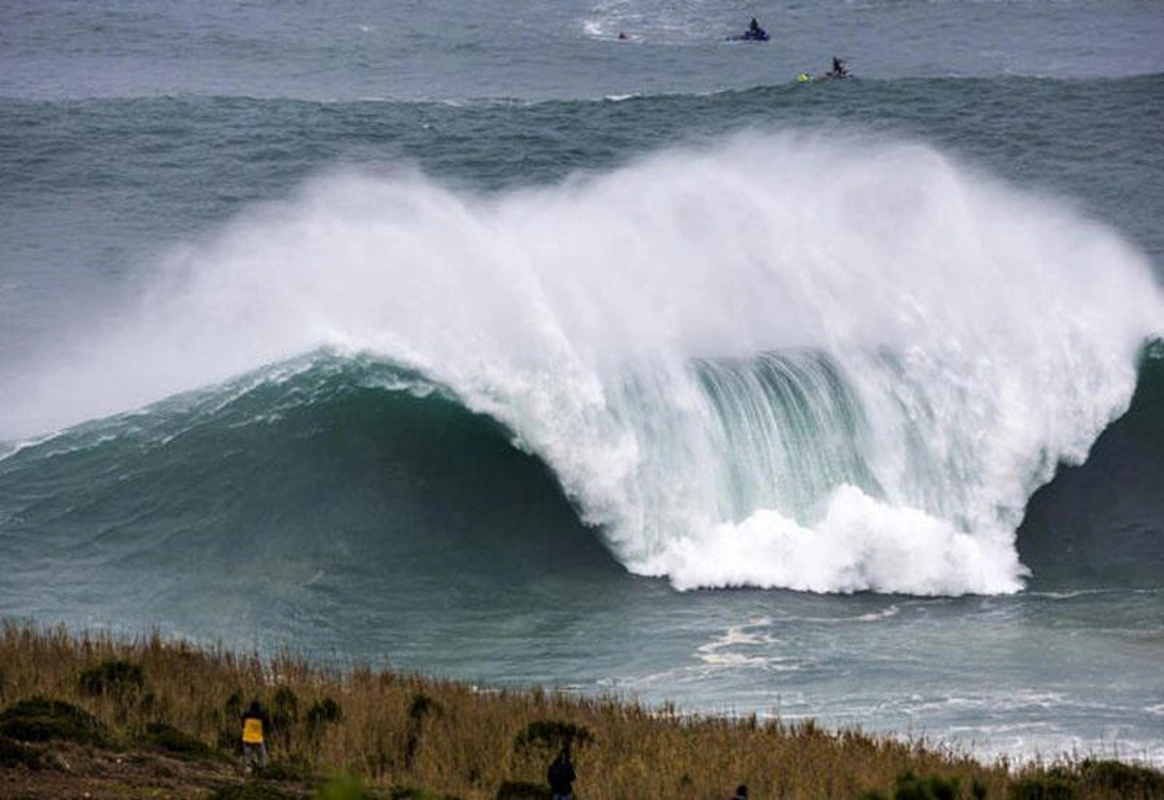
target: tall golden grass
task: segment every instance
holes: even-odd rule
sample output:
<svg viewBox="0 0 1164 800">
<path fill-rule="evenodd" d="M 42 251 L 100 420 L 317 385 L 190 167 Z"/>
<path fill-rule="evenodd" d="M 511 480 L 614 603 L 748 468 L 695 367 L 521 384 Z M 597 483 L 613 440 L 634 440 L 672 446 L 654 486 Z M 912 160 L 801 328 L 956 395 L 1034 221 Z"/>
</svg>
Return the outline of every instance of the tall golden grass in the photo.
<svg viewBox="0 0 1164 800">
<path fill-rule="evenodd" d="M 278 726 L 269 744 L 275 767 L 319 774 L 350 772 L 372 788 L 418 787 L 439 796 L 492 799 L 505 782 L 542 784 L 555 743 L 529 736 L 539 722 L 560 723 L 591 735 L 574 746 L 578 797 L 593 800 L 633 798 L 725 798 L 742 782 L 754 798 L 855 798 L 875 793 L 892 798 L 896 779 L 905 772 L 957 780 L 961 796 L 973 797 L 973 786 L 990 798 L 1020 797 L 1023 782 L 1047 773 L 1044 767 L 1009 768 L 1005 761 L 987 765 L 948 749 L 848 731 L 827 732 L 812 722 L 792 723 L 678 714 L 673 707 L 653 709 L 621 699 L 572 696 L 556 691 L 481 690 L 459 682 L 356 667 L 342 671 L 316 666 L 289 653 L 268 659 L 164 640 L 156 634 L 131 640 L 5 622 L 0 639 L 0 708 L 37 695 L 71 702 L 98 717 L 125 743 L 151 723 L 163 722 L 228 753 L 239 736 L 238 709 L 258 697 Z M 82 677 L 116 660 L 140 667 L 140 681 L 95 688 Z M 1123 794 L 1099 788 L 1080 796 L 1117 797 Z M 329 722 L 329 699 L 341 713 Z"/>
</svg>

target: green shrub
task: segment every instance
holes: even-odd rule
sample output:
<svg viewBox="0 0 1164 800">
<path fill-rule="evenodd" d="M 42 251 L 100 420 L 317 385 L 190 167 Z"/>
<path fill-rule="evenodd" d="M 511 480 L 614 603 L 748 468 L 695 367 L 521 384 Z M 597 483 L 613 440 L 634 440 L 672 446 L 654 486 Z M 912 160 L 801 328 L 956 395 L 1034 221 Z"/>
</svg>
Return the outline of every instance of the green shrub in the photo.
<svg viewBox="0 0 1164 800">
<path fill-rule="evenodd" d="M 1031 775 L 1022 777 L 1012 784 L 1008 793 L 1009 800 L 1071 800 L 1076 796 L 1074 782 L 1068 778 L 1058 774 L 1048 773 L 1041 775 Z"/>
<path fill-rule="evenodd" d="M 410 719 L 415 723 L 421 723 L 426 716 L 432 715 L 439 716 L 443 711 L 440 703 L 424 693 L 419 693 L 414 696 L 410 707 L 409 714 Z"/>
<path fill-rule="evenodd" d="M 958 781 L 954 779 L 946 779 L 936 775 L 922 778 L 917 777 L 911 772 L 906 772 L 898 776 L 896 783 L 894 796 L 895 800 L 956 800 L 958 796 Z"/>
<path fill-rule="evenodd" d="M 514 748 L 520 750 L 541 746 L 551 750 L 558 750 L 565 746 L 572 746 L 576 744 L 585 744 L 593 741 L 593 734 L 586 727 L 563 721 L 545 720 L 538 720 L 529 723 L 524 730 L 515 737 Z"/>
<path fill-rule="evenodd" d="M 7 737 L 0 736 L 0 767 L 12 767 L 23 766 L 33 769 L 39 769 L 41 765 L 41 753 L 35 749 Z"/>
<path fill-rule="evenodd" d="M 216 745 L 219 750 L 224 753 L 232 753 L 236 755 L 242 755 L 241 728 L 233 726 L 221 728 L 218 733 L 216 741 Z"/>
<path fill-rule="evenodd" d="M 501 784 L 496 795 L 496 800 L 550 800 L 552 796 L 548 788 L 541 785 L 523 782 L 507 781 Z"/>
<path fill-rule="evenodd" d="M 396 787 L 391 790 L 389 797 L 393 800 L 459 800 L 458 796 L 436 793 L 424 789 L 409 787 Z M 371 798 L 374 795 L 366 795 Z"/>
<path fill-rule="evenodd" d="M 92 697 L 96 697 L 109 694 L 120 695 L 131 689 L 141 689 L 144 685 L 144 679 L 141 667 L 128 661 L 118 659 L 104 662 L 81 672 L 78 680 L 82 693 Z"/>
<path fill-rule="evenodd" d="M 342 711 L 338 703 L 330 697 L 326 697 L 321 701 L 315 701 L 309 709 L 306 717 L 309 736 L 314 737 L 318 735 L 328 723 L 338 722 L 342 717 Z"/>
<path fill-rule="evenodd" d="M 85 745 L 104 745 L 108 738 L 105 726 L 92 715 L 77 707 L 65 702 L 37 696 L 19 702 L 0 713 L 0 734 L 21 741 L 36 741 L 63 740 Z"/>
<path fill-rule="evenodd" d="M 349 775 L 331 777 L 313 796 L 314 800 L 364 800 L 367 796 L 359 779 Z"/>
<path fill-rule="evenodd" d="M 296 800 L 298 795 L 289 793 L 276 787 L 260 782 L 250 782 L 243 784 L 233 785 L 220 788 L 211 796 L 211 800 Z"/>
<path fill-rule="evenodd" d="M 166 723 L 155 722 L 148 725 L 138 740 L 144 745 L 186 758 L 204 759 L 218 757 L 218 752 L 202 741 L 183 732 Z"/>
<path fill-rule="evenodd" d="M 298 699 L 293 690 L 286 686 L 280 686 L 276 691 L 272 700 L 271 721 L 274 728 L 280 731 L 289 731 L 290 727 L 298 721 Z"/>
<path fill-rule="evenodd" d="M 1164 774 L 1144 767 L 1125 764 L 1121 762 L 1108 760 L 1097 761 L 1085 760 L 1080 766 L 1080 772 L 1089 787 L 1114 790 L 1122 797 L 1164 797 Z"/>
<path fill-rule="evenodd" d="M 304 782 L 313 780 L 315 775 L 312 765 L 303 757 L 291 756 L 286 758 L 270 761 L 266 767 L 262 768 L 261 775 L 265 780 L 280 781 L 299 781 Z"/>
<path fill-rule="evenodd" d="M 224 705 L 224 712 L 227 717 L 231 719 L 240 719 L 243 712 L 243 698 L 241 692 L 235 691 L 229 697 Z"/>
<path fill-rule="evenodd" d="M 405 753 L 405 768 L 411 770 L 414 766 L 421 745 L 425 719 L 431 715 L 439 716 L 443 711 L 442 706 L 429 696 L 423 693 L 417 693 L 413 698 L 409 712 L 410 721 Z"/>
</svg>

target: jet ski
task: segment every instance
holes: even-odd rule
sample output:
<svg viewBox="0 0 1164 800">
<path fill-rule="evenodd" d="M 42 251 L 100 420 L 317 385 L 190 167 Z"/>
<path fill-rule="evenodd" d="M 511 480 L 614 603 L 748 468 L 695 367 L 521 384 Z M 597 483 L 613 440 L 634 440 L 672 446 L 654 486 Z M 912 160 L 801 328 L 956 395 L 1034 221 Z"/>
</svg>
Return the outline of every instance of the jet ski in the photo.
<svg viewBox="0 0 1164 800">
<path fill-rule="evenodd" d="M 728 37 L 728 41 L 768 41 L 770 37 L 766 30 L 759 25 L 757 21 L 753 19 L 749 27 L 740 35 Z"/>
<path fill-rule="evenodd" d="M 852 73 L 846 60 L 835 57 L 833 59 L 833 69 L 817 77 L 816 81 L 842 80 L 852 78 Z"/>
</svg>

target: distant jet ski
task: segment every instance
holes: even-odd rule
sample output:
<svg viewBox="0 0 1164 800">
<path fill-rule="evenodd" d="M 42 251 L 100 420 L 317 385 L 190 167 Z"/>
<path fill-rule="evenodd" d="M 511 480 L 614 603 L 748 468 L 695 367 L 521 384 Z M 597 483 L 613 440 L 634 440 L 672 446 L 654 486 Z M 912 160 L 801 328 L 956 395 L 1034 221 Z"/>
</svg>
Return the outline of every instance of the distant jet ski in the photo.
<svg viewBox="0 0 1164 800">
<path fill-rule="evenodd" d="M 747 30 L 742 35 L 732 38 L 736 40 L 749 41 L 767 41 L 771 38 L 765 30 L 761 29 L 757 31 Z"/>
<path fill-rule="evenodd" d="M 770 37 L 766 30 L 760 26 L 754 17 L 749 26 L 742 35 L 727 37 L 732 41 L 768 41 Z"/>
<path fill-rule="evenodd" d="M 807 70 L 803 70 L 796 75 L 796 82 L 804 84 L 814 82 L 851 79 L 855 77 L 849 68 L 846 60 L 834 57 L 832 61 L 832 70 L 825 73 L 814 76 Z"/>
<path fill-rule="evenodd" d="M 817 76 L 816 80 L 819 81 L 849 79 L 853 77 L 851 70 L 849 69 L 847 61 L 834 57 L 832 60 L 832 69 L 822 75 Z"/>
</svg>

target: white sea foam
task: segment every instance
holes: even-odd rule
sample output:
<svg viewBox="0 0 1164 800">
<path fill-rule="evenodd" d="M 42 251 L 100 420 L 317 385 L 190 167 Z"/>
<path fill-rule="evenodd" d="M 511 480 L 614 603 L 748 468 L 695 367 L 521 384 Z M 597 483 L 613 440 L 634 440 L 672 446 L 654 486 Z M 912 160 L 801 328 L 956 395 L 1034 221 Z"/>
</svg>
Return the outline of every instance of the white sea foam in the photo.
<svg viewBox="0 0 1164 800">
<path fill-rule="evenodd" d="M 291 201 L 254 209 L 217 235 L 174 252 L 148 295 L 93 342 L 84 360 L 25 377 L 1 402 L 0 417 L 20 435 L 130 408 L 330 343 L 391 359 L 451 388 L 470 408 L 495 416 L 553 467 L 567 493 L 631 571 L 668 576 L 677 587 L 749 585 L 827 592 L 874 591 L 929 595 L 1013 592 L 1023 585 L 1013 537 L 1027 499 L 1061 461 L 1080 462 L 1101 430 L 1125 409 L 1134 387 L 1137 351 L 1161 326 L 1161 298 L 1145 259 L 1112 232 L 1056 202 L 1009 188 L 919 144 L 749 133 L 701 150 L 670 151 L 597 177 L 575 178 L 555 187 L 479 197 L 449 191 L 418 175 L 336 174 L 314 181 Z"/>
</svg>

